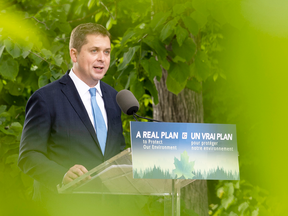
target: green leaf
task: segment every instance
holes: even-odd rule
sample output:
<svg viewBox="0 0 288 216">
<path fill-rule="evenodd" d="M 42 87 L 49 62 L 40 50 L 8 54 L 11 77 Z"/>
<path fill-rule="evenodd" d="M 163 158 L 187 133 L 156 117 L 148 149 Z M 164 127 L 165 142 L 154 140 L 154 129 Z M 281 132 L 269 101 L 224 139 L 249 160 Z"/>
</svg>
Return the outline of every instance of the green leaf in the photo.
<svg viewBox="0 0 288 216">
<path fill-rule="evenodd" d="M 30 51 L 28 50 L 24 51 L 23 51 L 21 55 L 24 59 L 30 54 Z"/>
<path fill-rule="evenodd" d="M 14 131 L 16 135 L 17 133 L 17 135 L 20 134 L 22 131 L 22 125 L 18 122 L 13 122 L 10 127 L 10 129 Z"/>
<path fill-rule="evenodd" d="M 123 60 L 123 61 L 120 65 L 119 63 L 118 70 L 123 70 L 127 64 L 129 64 L 133 57 L 135 53 L 140 47 L 141 46 L 137 46 L 133 47 L 130 47 L 128 51 L 129 52 L 124 53 Z"/>
<path fill-rule="evenodd" d="M 53 54 L 57 54 L 55 53 L 60 50 L 64 47 L 64 44 L 59 42 L 55 42 L 57 43 L 54 43 L 52 47 L 51 46 L 50 50 Z"/>
<path fill-rule="evenodd" d="M 177 95 L 178 94 L 185 88 L 187 81 L 188 76 L 189 78 L 189 66 L 185 63 L 176 63 L 178 64 L 173 63 L 170 68 L 168 72 L 168 76 L 166 81 L 167 89 L 171 92 Z"/>
<path fill-rule="evenodd" d="M 0 118 L 1 120 L 1 124 L 6 121 L 10 121 L 11 117 L 12 116 L 8 113 L 10 112 L 5 111 L 7 112 L 3 111 L 5 112 L 2 112 L 0 116 L 2 118 Z"/>
<path fill-rule="evenodd" d="M 3 51 L 5 47 L 4 43 L 3 45 L 0 45 L 0 58 L 2 55 Z"/>
<path fill-rule="evenodd" d="M 19 155 L 17 154 L 13 154 L 11 155 L 10 155 L 6 158 L 5 163 L 5 164 L 9 164 L 12 163 L 17 164 L 18 159 Z"/>
<path fill-rule="evenodd" d="M 207 17 L 209 14 L 209 12 L 207 8 L 207 3 L 208 5 L 207 1 L 199 0 L 195 0 L 191 3 L 193 4 L 193 8 L 198 12 L 202 14 Z"/>
<path fill-rule="evenodd" d="M 49 80 L 47 76 L 45 75 L 41 75 L 38 80 L 38 84 L 39 88 L 40 88 L 48 84 Z"/>
<path fill-rule="evenodd" d="M 6 87 L 9 91 L 10 94 L 16 96 L 18 96 L 22 94 L 24 89 L 24 85 L 23 83 L 13 82 L 9 82 L 6 86 Z"/>
<path fill-rule="evenodd" d="M 216 81 L 218 77 L 219 74 L 217 73 L 216 72 L 213 76 L 213 80 Z"/>
<path fill-rule="evenodd" d="M 167 55 L 167 50 L 165 49 L 165 45 L 158 40 L 158 37 L 150 36 L 146 37 L 143 41 L 145 43 L 149 46 L 154 49 L 156 53 L 162 57 L 166 57 Z"/>
<path fill-rule="evenodd" d="M 175 4 L 173 7 L 173 17 L 177 16 L 175 15 L 180 15 L 185 11 L 186 7 L 182 4 Z"/>
<path fill-rule="evenodd" d="M 130 82 L 130 89 L 131 91 L 137 99 L 137 100 L 141 100 L 139 99 L 144 95 L 145 91 L 143 85 L 144 84 L 137 79 L 135 79 L 134 82 Z"/>
<path fill-rule="evenodd" d="M 127 84 L 126 82 L 125 89 L 128 89 L 130 85 L 130 83 L 132 83 L 137 80 L 137 74 L 135 70 L 134 70 L 132 71 L 131 71 L 130 75 L 128 77 Z"/>
<path fill-rule="evenodd" d="M 157 54 L 158 59 L 162 67 L 167 70 L 169 69 L 170 65 L 167 59 L 166 58 L 167 54 L 167 50 L 165 49 L 165 45 L 161 42 L 159 41 L 157 37 L 152 36 L 148 36 L 142 41 L 145 43 L 153 49 L 154 49 Z"/>
<path fill-rule="evenodd" d="M 43 61 L 42 58 L 39 57 L 39 56 L 32 53 L 31 54 L 33 55 L 30 55 L 31 59 L 35 60 L 34 61 L 34 65 L 38 65 Z"/>
<path fill-rule="evenodd" d="M 158 92 L 154 84 L 154 82 L 149 81 L 151 80 L 146 79 L 144 82 L 144 85 L 145 87 L 150 93 L 152 95 L 154 104 L 157 105 L 159 102 L 158 96 Z"/>
<path fill-rule="evenodd" d="M 196 11 L 192 13 L 191 16 L 194 21 L 195 19 L 196 24 L 197 22 L 198 29 L 200 29 L 204 27 L 206 25 L 208 16 L 207 14 Z"/>
<path fill-rule="evenodd" d="M 54 79 L 59 79 L 62 75 L 63 74 L 55 70 L 51 70 L 51 74 Z"/>
<path fill-rule="evenodd" d="M 186 30 L 179 25 L 178 25 L 175 30 L 176 38 L 178 43 L 181 48 L 182 45 L 184 40 L 188 37 L 188 33 L 187 30 Z"/>
<path fill-rule="evenodd" d="M 0 128 L 1 132 L 5 133 L 4 134 L 16 136 L 15 132 L 9 128 L 7 129 L 8 128 L 3 129 L 5 128 Z"/>
<path fill-rule="evenodd" d="M 60 67 L 63 61 L 63 57 L 59 54 L 57 54 L 54 58 L 55 64 Z"/>
<path fill-rule="evenodd" d="M 21 50 L 19 46 L 20 45 L 15 44 L 17 43 L 12 43 L 11 40 L 7 39 L 5 41 L 4 39 L 4 44 L 7 51 L 13 58 L 18 58 L 21 54 Z"/>
<path fill-rule="evenodd" d="M 194 171 L 194 165 L 195 161 L 190 162 L 189 159 L 189 157 L 187 152 L 186 150 L 181 154 L 181 158 L 179 161 L 175 156 L 174 158 L 174 162 L 175 168 L 173 171 L 174 174 L 177 175 L 178 178 L 184 177 L 186 179 L 192 179 L 194 176 L 194 174 L 192 174 L 192 171 Z"/>
<path fill-rule="evenodd" d="M 3 135 L 5 136 L 1 136 L 1 138 L 0 142 L 6 145 L 13 145 L 15 142 L 16 141 L 15 136 L 11 135 Z"/>
<path fill-rule="evenodd" d="M 192 1 L 188 1 L 185 3 L 185 7 L 189 9 L 193 9 L 193 2 Z"/>
<path fill-rule="evenodd" d="M 42 49 L 41 51 L 42 57 L 43 55 L 45 59 L 48 59 L 53 55 L 51 51 L 46 49 Z"/>
<path fill-rule="evenodd" d="M 199 30 L 198 25 L 195 21 L 195 20 L 190 17 L 186 16 L 183 16 L 181 17 L 184 23 L 184 24 L 189 31 L 190 32 L 194 35 L 196 36 L 197 35 Z"/>
<path fill-rule="evenodd" d="M 74 14 L 79 15 L 80 15 L 82 11 L 82 6 L 84 5 L 81 4 L 79 5 L 77 5 L 74 10 Z"/>
<path fill-rule="evenodd" d="M 130 29 L 127 31 L 126 31 L 121 41 L 121 45 L 124 45 L 128 39 L 129 39 L 133 36 L 135 35 L 135 31 Z"/>
<path fill-rule="evenodd" d="M 124 75 L 130 76 L 129 75 L 132 70 L 134 70 L 134 65 L 130 65 L 132 64 L 128 65 L 125 69 L 121 71 L 117 78 L 118 79 L 119 79 Z M 110 68 L 109 70 L 109 74 L 112 74 L 110 72 Z M 117 67 L 116 70 L 117 72 Z"/>
<path fill-rule="evenodd" d="M 170 66 L 170 64 L 167 59 L 167 58 L 162 56 L 158 56 L 158 59 L 161 65 L 164 69 L 169 70 Z"/>
<path fill-rule="evenodd" d="M 113 24 L 112 22 L 113 18 L 111 16 L 110 19 L 107 21 L 106 25 L 106 29 L 109 30 L 112 28 Z"/>
<path fill-rule="evenodd" d="M 11 58 L 9 58 L 5 61 L 2 61 L 0 64 L 0 74 L 6 79 L 13 80 L 11 81 L 15 80 L 16 76 L 18 75 L 19 67 L 18 62 Z"/>
<path fill-rule="evenodd" d="M 62 43 L 57 43 L 53 44 L 53 45 L 50 50 L 52 50 L 50 51 L 54 54 L 56 54 L 57 51 L 61 50 L 64 46 L 64 44 Z"/>
<path fill-rule="evenodd" d="M 114 81 L 115 81 L 112 75 L 108 73 L 104 74 L 106 75 L 100 80 L 112 86 L 114 85 Z"/>
<path fill-rule="evenodd" d="M 140 63 L 148 74 L 151 82 L 155 82 L 153 80 L 155 76 L 159 78 L 158 79 L 159 81 L 162 76 L 162 70 L 159 62 L 153 57 L 149 58 L 151 59 L 142 59 Z"/>
<path fill-rule="evenodd" d="M 89 11 L 95 4 L 96 0 L 89 0 L 88 4 L 87 4 Z M 95 20 L 96 22 L 98 21 L 96 20 Z"/>
<path fill-rule="evenodd" d="M 195 57 L 194 62 L 191 66 L 191 76 L 195 76 L 199 82 L 204 81 L 208 78 L 211 72 L 211 68 L 210 63 L 208 59 L 208 57 L 206 53 L 202 51 L 197 52 L 197 53 Z"/>
<path fill-rule="evenodd" d="M 149 69 L 150 71 L 149 66 L 149 59 L 144 59 L 146 58 L 142 59 L 141 59 L 140 63 L 143 67 L 144 69 L 147 73 L 149 76 Z"/>
<path fill-rule="evenodd" d="M 224 79 L 226 80 L 227 78 L 225 74 L 221 72 L 220 71 L 220 76 Z"/>
<path fill-rule="evenodd" d="M 98 21 L 102 16 L 103 12 L 102 11 L 98 13 L 95 15 L 95 22 L 99 22 Z"/>
<path fill-rule="evenodd" d="M 166 85 L 168 90 L 169 91 L 176 95 L 178 95 L 184 88 L 186 84 L 186 81 L 182 83 L 179 82 L 172 77 L 170 76 L 168 76 L 166 81 Z"/>
<path fill-rule="evenodd" d="M 0 94 L 1 92 L 3 87 L 3 83 L 1 79 L 0 80 Z M 0 111 L 0 113 L 1 113 L 1 112 Z"/>
<path fill-rule="evenodd" d="M 171 35 L 174 31 L 175 26 L 178 22 L 179 18 L 173 18 L 175 19 L 171 20 L 165 24 L 162 30 L 161 31 L 160 36 L 160 40 L 163 41 Z"/>
<path fill-rule="evenodd" d="M 20 171 L 21 172 L 19 167 L 18 167 L 17 163 L 17 162 L 10 165 L 11 169 L 9 173 L 12 178 L 15 178 L 20 175 Z"/>
<path fill-rule="evenodd" d="M 5 105 L 0 105 L 0 114 L 4 112 L 6 110 L 7 106 Z"/>
<path fill-rule="evenodd" d="M 67 14 L 68 14 L 71 7 L 71 4 L 67 3 L 67 4 L 62 5 L 62 10 Z"/>
<path fill-rule="evenodd" d="M 180 57 L 180 56 L 177 55 L 172 59 L 174 63 L 182 62 L 186 62 L 186 59 Z"/>
<path fill-rule="evenodd" d="M 160 26 L 165 23 L 168 17 L 170 16 L 171 12 L 165 12 L 167 13 L 161 12 L 160 12 L 156 14 L 155 15 L 152 20 L 150 24 L 150 26 L 153 30 L 154 31 Z"/>
<path fill-rule="evenodd" d="M 229 213 L 229 216 L 238 216 L 238 214 L 237 214 L 232 211 Z"/>
<path fill-rule="evenodd" d="M 254 210 L 251 215 L 252 216 L 258 216 L 259 214 L 259 208 L 255 210 Z"/>
<path fill-rule="evenodd" d="M 234 201 L 234 188 L 233 183 L 229 182 L 231 183 L 225 183 L 225 185 L 217 190 L 217 194 L 220 199 L 222 197 L 221 201 L 221 205 L 226 209 L 228 209 L 228 208 Z"/>
<path fill-rule="evenodd" d="M 178 42 L 175 40 L 173 40 L 172 45 L 172 49 L 176 55 L 180 56 L 182 58 L 186 59 L 186 61 L 192 60 L 191 59 L 195 53 L 196 49 L 196 46 L 192 38 L 188 37 L 184 42 L 182 46 L 179 46 Z"/>
<path fill-rule="evenodd" d="M 71 29 L 72 31 L 70 24 L 67 22 L 57 22 L 57 26 L 60 31 L 68 34 L 71 33 Z"/>
<path fill-rule="evenodd" d="M 241 214 L 242 216 L 248 207 L 249 209 L 249 203 L 248 202 L 244 202 L 242 203 L 238 206 L 238 210 Z"/>
<path fill-rule="evenodd" d="M 111 29 L 114 24 L 117 24 L 117 21 L 115 20 L 111 17 L 110 17 L 106 24 L 106 29 L 109 30 Z"/>
<path fill-rule="evenodd" d="M 185 82 L 189 76 L 190 71 L 189 70 L 189 66 L 185 63 L 179 62 L 181 63 L 174 64 L 176 63 L 171 64 L 171 66 L 168 72 L 168 76 L 171 76 L 176 80 L 181 83 Z"/>
<path fill-rule="evenodd" d="M 202 87 L 201 83 L 200 83 L 195 79 L 194 78 L 192 79 L 187 80 L 186 88 L 190 89 L 191 90 L 199 93 L 200 91 L 201 93 Z"/>
</svg>

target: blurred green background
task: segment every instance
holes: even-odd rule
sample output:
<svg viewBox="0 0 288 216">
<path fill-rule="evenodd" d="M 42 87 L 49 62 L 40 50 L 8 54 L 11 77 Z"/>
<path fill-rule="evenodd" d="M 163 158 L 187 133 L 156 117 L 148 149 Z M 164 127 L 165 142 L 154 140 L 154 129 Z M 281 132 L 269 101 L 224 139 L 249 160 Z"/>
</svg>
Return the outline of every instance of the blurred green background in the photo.
<svg viewBox="0 0 288 216">
<path fill-rule="evenodd" d="M 70 60 L 68 47 L 70 32 L 77 25 L 84 22 L 97 22 L 105 26 L 112 33 L 112 48 L 110 68 L 104 80 L 118 90 L 130 89 L 140 102 L 139 115 L 153 117 L 152 103 L 157 104 L 159 100 L 154 82 L 154 76 L 159 80 L 162 75 L 161 67 L 168 70 L 168 76 L 174 85 L 167 84 L 167 89 L 176 95 L 186 88 L 202 94 L 204 110 L 204 123 L 223 123 L 236 124 L 237 128 L 240 174 L 241 181 L 209 181 L 209 215 L 286 215 L 287 209 L 287 137 L 287 107 L 288 21 L 288 1 L 280 0 L 273 1 L 263 0 L 211 0 L 169 1 L 138 0 L 134 1 L 122 0 L 91 0 L 87 1 L 65 0 L 44 0 L 40 2 L 35 0 L 22 0 L 8 1 L 0 0 L 0 215 L 44 215 L 43 209 L 37 208 L 30 202 L 32 191 L 32 179 L 22 173 L 17 166 L 18 148 L 25 115 L 25 104 L 31 94 L 40 87 L 61 77 L 72 65 Z M 124 134 L 129 148 L 129 121 L 134 119 L 123 115 Z M 157 61 L 152 57 L 157 55 Z M 179 66 L 180 70 L 174 71 Z"/>
</svg>

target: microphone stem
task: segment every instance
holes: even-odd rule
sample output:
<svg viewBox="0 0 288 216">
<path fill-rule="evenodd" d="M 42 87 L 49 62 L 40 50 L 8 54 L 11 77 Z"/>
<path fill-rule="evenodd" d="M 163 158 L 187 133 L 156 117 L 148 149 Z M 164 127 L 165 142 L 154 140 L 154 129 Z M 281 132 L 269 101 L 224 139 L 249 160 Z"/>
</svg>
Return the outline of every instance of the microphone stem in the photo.
<svg viewBox="0 0 288 216">
<path fill-rule="evenodd" d="M 162 121 L 157 120 L 145 117 L 140 116 L 135 113 L 133 113 L 133 116 L 136 121 L 138 121 L 135 116 L 139 117 L 140 118 L 146 119 L 152 121 L 158 122 L 162 122 Z"/>
<path fill-rule="evenodd" d="M 134 114 L 136 113 L 133 113 L 133 116 L 136 121 L 138 121 L 138 120 L 135 116 Z"/>
</svg>

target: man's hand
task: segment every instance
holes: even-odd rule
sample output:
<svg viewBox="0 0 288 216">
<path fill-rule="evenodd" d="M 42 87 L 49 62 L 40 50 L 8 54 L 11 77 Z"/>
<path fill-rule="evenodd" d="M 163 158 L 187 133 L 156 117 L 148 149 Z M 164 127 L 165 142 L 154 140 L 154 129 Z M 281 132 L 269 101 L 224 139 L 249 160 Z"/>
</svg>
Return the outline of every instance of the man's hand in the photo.
<svg viewBox="0 0 288 216">
<path fill-rule="evenodd" d="M 88 171 L 84 166 L 80 165 L 74 165 L 74 166 L 70 168 L 66 174 L 64 175 L 62 183 L 65 185 L 70 182 L 82 175 L 88 172 Z M 82 180 L 83 181 L 85 181 L 91 179 L 91 176 L 88 176 L 88 177 Z"/>
</svg>

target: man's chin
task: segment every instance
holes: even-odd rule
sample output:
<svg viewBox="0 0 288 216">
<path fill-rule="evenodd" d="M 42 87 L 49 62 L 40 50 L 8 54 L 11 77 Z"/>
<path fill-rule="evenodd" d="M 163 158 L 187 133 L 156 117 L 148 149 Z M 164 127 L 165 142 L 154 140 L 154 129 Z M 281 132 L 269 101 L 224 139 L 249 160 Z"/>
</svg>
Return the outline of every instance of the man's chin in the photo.
<svg viewBox="0 0 288 216">
<path fill-rule="evenodd" d="M 103 78 L 105 74 L 101 75 L 100 75 L 92 77 L 92 78 L 95 83 L 99 83 L 97 82 L 99 81 Z"/>
</svg>

